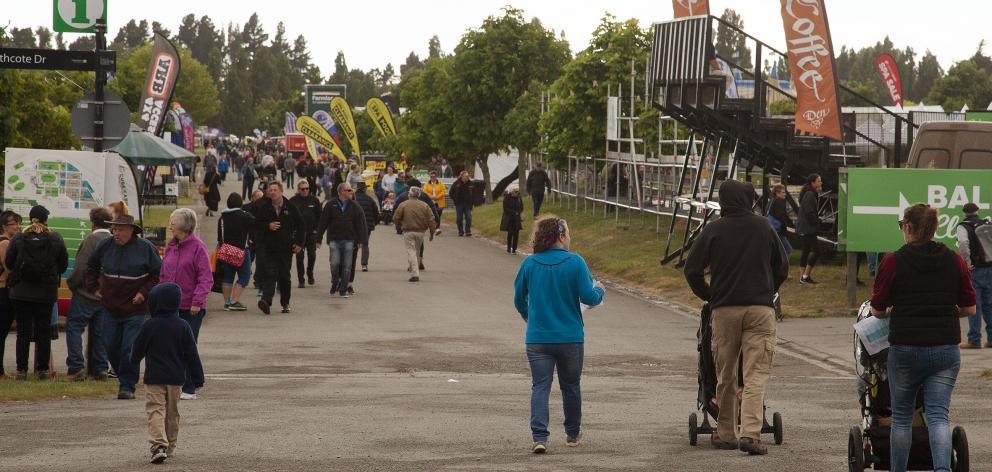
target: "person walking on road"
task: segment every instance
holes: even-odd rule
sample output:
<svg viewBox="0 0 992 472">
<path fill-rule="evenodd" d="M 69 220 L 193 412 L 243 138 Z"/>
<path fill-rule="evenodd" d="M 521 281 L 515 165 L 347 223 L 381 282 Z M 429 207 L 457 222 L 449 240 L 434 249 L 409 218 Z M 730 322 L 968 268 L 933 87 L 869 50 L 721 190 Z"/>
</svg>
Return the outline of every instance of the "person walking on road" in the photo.
<svg viewBox="0 0 992 472">
<path fill-rule="evenodd" d="M 255 183 L 258 173 L 253 163 L 253 159 L 249 157 L 245 160 L 245 164 L 241 167 L 242 183 L 242 191 L 241 195 L 243 200 L 248 199 L 252 194 L 255 189 Z"/>
<path fill-rule="evenodd" d="M 753 184 L 730 180 L 722 182 L 719 191 L 721 218 L 705 227 L 693 245 L 686 262 L 684 275 L 694 294 L 708 304 L 712 310 L 713 351 L 717 374 L 717 397 L 719 412 L 717 431 L 711 437 L 712 444 L 719 449 L 738 449 L 753 455 L 767 455 L 767 449 L 759 439 L 764 416 L 763 407 L 765 387 L 770 375 L 776 340 L 774 295 L 788 276 L 788 259 L 780 239 L 766 219 L 752 212 L 755 194 Z M 736 432 L 737 410 L 738 362 L 743 353 L 743 395 L 740 407 L 740 423 L 739 444 Z M 708 284 L 704 275 L 708 270 L 712 277 Z"/>
<path fill-rule="evenodd" d="M 362 272 L 367 272 L 369 263 L 370 253 L 370 245 L 371 235 L 380 218 L 380 212 L 378 204 L 369 191 L 366 185 L 362 184 L 357 190 L 355 200 L 362 208 L 366 221 L 367 237 L 365 238 L 366 242 L 361 246 L 361 260 Z M 352 280 L 354 280 L 354 272 L 355 264 L 353 261 L 352 268 Z"/>
<path fill-rule="evenodd" d="M 965 219 L 957 226 L 956 237 L 959 254 L 970 268 L 973 287 L 976 293 L 977 316 L 969 316 L 969 328 L 966 340 L 960 344 L 960 348 L 965 349 L 992 348 L 992 254 L 987 254 L 976 231 L 981 226 L 992 224 L 988 220 L 984 220 L 978 216 L 979 206 L 974 203 L 966 203 L 963 208 Z M 986 343 L 982 343 L 981 325 L 984 320 L 986 331 Z"/>
<path fill-rule="evenodd" d="M 408 272 L 412 273 L 409 282 L 420 282 L 420 271 L 424 269 L 423 261 L 424 241 L 424 232 L 429 230 L 429 239 L 433 240 L 436 228 L 435 216 L 428 204 L 420 200 L 422 190 L 418 187 L 411 187 L 408 192 L 410 198 L 398 206 L 393 217 L 397 230 L 402 233 L 407 253 L 408 263 Z"/>
<path fill-rule="evenodd" d="M 294 174 L 296 167 L 296 163 L 291 155 L 287 155 L 283 161 L 283 175 L 286 187 L 294 187 Z"/>
<path fill-rule="evenodd" d="M 276 286 L 279 288 L 282 313 L 290 313 L 291 285 L 290 269 L 294 254 L 299 252 L 305 242 L 306 229 L 302 214 L 296 206 L 283 196 L 283 187 L 281 181 L 270 181 L 266 188 L 266 195 L 251 205 L 255 219 L 256 237 L 255 243 L 256 251 L 256 268 L 257 276 L 262 293 L 257 307 L 266 315 L 270 314 Z"/>
<path fill-rule="evenodd" d="M 112 237 L 101 240 L 87 262 L 87 272 L 84 279 L 87 290 L 98 297 L 109 315 L 103 328 L 103 337 L 110 365 L 118 376 L 119 386 L 118 399 L 133 399 L 140 369 L 130 360 L 131 348 L 148 312 L 147 295 L 152 288 L 158 284 L 161 267 L 161 259 L 156 248 L 151 242 L 137 236 L 142 230 L 131 215 L 118 215 L 110 222 Z"/>
<path fill-rule="evenodd" d="M 472 236 L 471 225 L 472 227 L 472 212 L 474 201 L 474 192 L 475 184 L 471 181 L 467 171 L 462 171 L 459 175 L 458 179 L 451 187 L 450 194 L 455 205 L 456 209 L 456 223 L 458 231 L 458 236 Z"/>
<path fill-rule="evenodd" d="M 395 183 L 397 179 L 397 175 L 395 174 L 395 170 L 392 166 L 388 166 L 385 173 L 381 179 L 381 186 L 385 194 L 391 192 L 395 193 Z"/>
<path fill-rule="evenodd" d="M 959 343 L 961 339 L 958 317 L 974 316 L 976 312 L 976 298 L 967 261 L 941 243 L 932 240 L 938 225 L 938 211 L 924 204 L 916 204 L 906 209 L 899 223 L 906 244 L 896 252 L 886 255 L 878 270 L 871 301 L 872 315 L 889 319 L 889 345 L 887 363 L 892 415 L 890 439 L 890 470 L 894 472 L 906 471 L 913 440 L 913 424 L 917 409 L 918 392 L 922 388 L 925 393 L 923 401 L 934 471 L 951 471 L 952 437 L 948 419 L 951 396 L 961 364 Z"/>
<path fill-rule="evenodd" d="M 522 228 L 522 213 L 524 209 L 522 200 L 520 196 L 519 188 L 515 185 L 510 185 L 503 198 L 503 213 L 501 221 L 500 230 L 507 232 L 507 253 L 516 254 L 519 238 L 519 233 Z"/>
<path fill-rule="evenodd" d="M 800 284 L 818 284 L 811 276 L 812 271 L 815 266 L 819 256 L 819 246 L 818 237 L 820 222 L 818 203 L 818 193 L 822 186 L 822 178 L 817 174 L 808 175 L 807 181 L 800 193 L 800 207 L 797 230 L 801 237 L 803 244 L 803 249 L 800 263 L 801 275 Z"/>
<path fill-rule="evenodd" d="M 218 211 L 218 205 L 221 197 L 219 187 L 221 180 L 220 175 L 215 167 L 207 167 L 204 178 L 203 184 L 204 200 L 207 207 L 206 216 L 213 216 L 214 212 Z"/>
<path fill-rule="evenodd" d="M 779 236 L 787 255 L 792 253 L 792 248 L 788 234 L 788 228 L 795 228 L 795 225 L 788 215 L 787 210 L 786 190 L 785 186 L 781 184 L 776 184 L 772 189 L 772 199 L 769 206 L 768 218 Z"/>
<path fill-rule="evenodd" d="M 437 208 L 438 218 L 440 218 L 446 205 L 445 199 L 447 191 L 447 189 L 444 183 L 438 180 L 437 171 L 431 171 L 428 183 L 425 184 L 423 188 L 425 194 L 433 201 L 436 208 Z"/>
<path fill-rule="evenodd" d="M 230 162 L 227 156 L 224 154 L 218 162 L 218 170 L 220 177 L 221 182 L 226 181 L 226 176 L 230 169 Z"/>
<path fill-rule="evenodd" d="M 296 253 L 296 269 L 299 288 L 306 288 L 305 282 L 310 285 L 315 285 L 314 269 L 316 262 L 317 226 L 322 211 L 320 200 L 312 194 L 312 188 L 307 180 L 301 178 L 297 185 L 297 193 L 289 200 L 300 211 L 305 227 L 305 239 L 301 250 Z M 307 260 L 304 272 L 304 258 Z"/>
<path fill-rule="evenodd" d="M 250 246 L 251 236 L 254 225 L 254 216 L 243 209 L 243 201 L 238 193 L 234 192 L 229 195 L 227 201 L 227 209 L 222 212 L 218 222 L 217 234 L 218 238 L 218 251 L 225 243 L 244 252 L 240 265 L 227 262 L 218 258 L 217 262 L 223 275 L 222 292 L 225 302 L 224 311 L 246 311 L 246 307 L 240 302 L 240 297 L 247 286 L 251 277 L 252 251 Z"/>
<path fill-rule="evenodd" d="M 9 295 L 17 321 L 16 357 L 17 379 L 27 379 L 30 342 L 35 341 L 35 371 L 39 380 L 48 380 L 51 357 L 52 314 L 54 305 L 57 301 L 61 275 L 68 268 L 68 253 L 62 236 L 47 226 L 49 212 L 44 206 L 38 205 L 31 208 L 29 215 L 30 225 L 11 239 L 5 257 L 4 265 L 12 270 L 7 279 Z"/>
<path fill-rule="evenodd" d="M 103 380 L 107 378 L 108 366 L 107 355 L 102 334 L 104 325 L 108 316 L 98 297 L 86 289 L 85 278 L 89 258 L 101 241 L 111 237 L 109 220 L 113 219 L 106 208 L 99 207 L 90 210 L 89 217 L 92 231 L 83 241 L 76 253 L 75 264 L 66 284 L 73 294 L 66 323 L 66 339 L 68 355 L 66 363 L 68 377 L 74 380 L 84 380 L 88 375 L 95 379 Z M 85 329 L 91 329 L 89 352 L 93 359 L 88 359 L 90 370 L 85 369 L 84 361 L 82 335 Z"/>
<path fill-rule="evenodd" d="M 15 212 L 8 210 L 0 213 L 0 223 L 2 227 L 0 231 L 0 380 L 4 380 L 6 376 L 3 365 L 4 354 L 7 337 L 14 320 L 14 311 L 9 296 L 9 288 L 7 284 L 11 268 L 7 267 L 4 262 L 10 243 L 10 239 L 20 232 L 22 217 Z"/>
<path fill-rule="evenodd" d="M 538 217 L 544 198 L 546 188 L 549 192 L 552 188 L 551 181 L 547 173 L 544 169 L 543 163 L 538 162 L 528 176 L 526 183 L 528 192 L 532 198 L 534 219 Z"/>
<path fill-rule="evenodd" d="M 526 258 L 519 268 L 514 284 L 514 306 L 527 325 L 525 338 L 526 352 L 532 375 L 531 412 L 532 452 L 538 454 L 546 453 L 549 439 L 549 398 L 554 372 L 558 371 L 565 420 L 566 446 L 577 447 L 581 438 L 582 401 L 580 383 L 584 357 L 584 325 L 582 305 L 593 307 L 601 304 L 605 295 L 604 287 L 594 280 L 583 258 L 570 250 L 570 233 L 565 219 L 550 215 L 534 223 L 534 253 Z"/>
<path fill-rule="evenodd" d="M 206 307 L 207 296 L 212 291 L 213 279 L 208 248 L 194 233 L 197 223 L 196 213 L 190 208 L 179 208 L 170 215 L 169 228 L 173 236 L 166 248 L 160 272 L 160 281 L 164 283 L 176 283 L 182 290 L 178 316 L 188 323 L 196 341 L 207 312 Z M 181 400 L 196 400 L 196 387 L 193 378 L 187 378 L 182 388 Z"/>
<path fill-rule="evenodd" d="M 365 243 L 368 236 L 368 231 L 366 227 L 366 218 L 361 206 L 352 199 L 354 191 L 346 181 L 337 186 L 338 198 L 325 202 L 317 227 L 317 244 L 319 249 L 321 241 L 326 239 L 330 252 L 331 286 L 329 291 L 332 296 L 336 292 L 345 299 L 349 296 L 348 287 L 351 276 L 352 261 L 356 247 L 360 248 Z"/>
<path fill-rule="evenodd" d="M 145 358 L 145 373 L 144 378 L 148 424 L 148 437 L 151 449 L 151 463 L 161 463 L 174 454 L 177 445 L 179 426 L 178 402 L 181 398 L 180 385 L 190 383 L 196 388 L 203 387 L 205 380 L 193 330 L 179 315 L 183 292 L 179 286 L 173 283 L 162 283 L 149 292 L 148 303 L 151 319 L 144 324 L 136 337 L 129 361 L 137 365 Z"/>
</svg>

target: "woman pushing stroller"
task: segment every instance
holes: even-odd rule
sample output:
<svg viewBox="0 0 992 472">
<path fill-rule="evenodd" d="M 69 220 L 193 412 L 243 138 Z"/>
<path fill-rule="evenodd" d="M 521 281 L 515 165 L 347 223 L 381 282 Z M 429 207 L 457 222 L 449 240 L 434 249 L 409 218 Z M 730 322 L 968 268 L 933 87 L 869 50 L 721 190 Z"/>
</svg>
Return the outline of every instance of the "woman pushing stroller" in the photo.
<svg viewBox="0 0 992 472">
<path fill-rule="evenodd" d="M 886 256 L 879 268 L 871 302 L 872 315 L 889 318 L 889 347 L 887 365 L 892 415 L 890 442 L 891 472 L 906 471 L 912 442 L 912 419 L 915 412 L 917 393 L 922 387 L 934 471 L 951 471 L 952 439 L 948 417 L 951 396 L 960 366 L 960 328 L 958 318 L 975 315 L 976 300 L 968 265 L 958 254 L 933 239 L 938 223 L 938 211 L 924 204 L 916 204 L 906 209 L 899 223 L 906 244 L 896 252 Z"/>
</svg>

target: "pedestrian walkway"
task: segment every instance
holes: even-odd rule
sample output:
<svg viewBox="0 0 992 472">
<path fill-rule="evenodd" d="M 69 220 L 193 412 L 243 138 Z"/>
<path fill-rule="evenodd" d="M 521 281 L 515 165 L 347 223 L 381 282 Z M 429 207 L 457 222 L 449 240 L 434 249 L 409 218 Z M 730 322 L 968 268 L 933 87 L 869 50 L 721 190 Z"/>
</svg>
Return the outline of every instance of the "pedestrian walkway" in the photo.
<svg viewBox="0 0 992 472">
<path fill-rule="evenodd" d="M 471 238 L 459 238 L 448 228 L 428 246 L 420 284 L 409 284 L 402 238 L 389 227 L 378 227 L 372 237 L 370 271 L 356 276 L 356 295 L 348 299 L 329 296 L 328 247 L 318 250 L 317 286 L 293 290 L 292 313 L 224 312 L 219 294 L 211 296 L 200 337 L 200 351 L 208 379 L 197 400 L 181 403 L 182 429 L 178 453 L 162 470 L 527 470 L 771 470 L 835 471 L 845 466 L 847 430 L 860 419 L 853 375 L 843 373 L 848 349 L 841 346 L 848 320 L 789 320 L 779 326 L 782 337 L 794 342 L 791 354 L 777 354 L 767 402 L 785 418 L 785 445 L 770 447 L 770 455 L 756 459 L 688 444 L 685 418 L 694 410 L 696 394 L 696 318 L 622 292 L 609 289 L 604 306 L 585 312 L 587 342 L 583 390 L 583 444 L 565 449 L 559 392 L 552 392 L 552 446 L 547 456 L 530 455 L 529 405 L 530 378 L 523 345 L 524 324 L 512 306 L 512 282 L 521 258 L 506 254 L 502 247 Z M 0 460 L 4 471 L 76 470 L 81 471 L 133 470 L 146 467 L 144 402 L 99 398 L 0 405 Z M 992 464 L 992 451 L 980 439 L 992 437 L 992 413 L 988 408 L 988 381 L 963 373 L 955 393 L 952 421 L 969 429 L 973 464 Z M 215 239 L 216 217 L 201 219 L 200 236 L 210 247 Z M 966 365 L 980 363 L 988 351 L 965 356 Z M 56 359 L 65 360 L 64 342 L 56 342 Z M 253 308 L 255 294 L 248 292 L 244 303 Z M 229 177 L 222 197 L 236 187 Z M 808 357 L 816 349 L 828 362 Z"/>
</svg>

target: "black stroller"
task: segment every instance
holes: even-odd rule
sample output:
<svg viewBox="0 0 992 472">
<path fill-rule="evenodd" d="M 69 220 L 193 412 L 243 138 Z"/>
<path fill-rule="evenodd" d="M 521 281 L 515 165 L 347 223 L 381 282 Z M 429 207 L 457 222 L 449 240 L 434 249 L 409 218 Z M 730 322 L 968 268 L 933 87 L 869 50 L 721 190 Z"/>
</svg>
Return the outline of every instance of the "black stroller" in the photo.
<svg viewBox="0 0 992 472">
<path fill-rule="evenodd" d="M 854 349 L 858 378 L 858 390 L 862 415 L 862 427 L 855 426 L 849 431 L 848 452 L 849 472 L 862 472 L 867 468 L 878 470 L 890 470 L 890 454 L 891 402 L 886 368 L 888 349 L 884 349 L 873 355 L 869 354 L 856 333 L 854 339 Z M 916 407 L 918 421 L 915 417 L 912 432 L 912 443 L 907 470 L 933 470 L 932 460 L 927 427 L 923 418 L 923 390 L 917 394 Z M 961 426 L 952 429 L 952 458 L 951 469 L 955 472 L 969 472 L 969 460 L 968 443 L 965 431 Z M 859 309 L 857 322 L 872 317 L 870 305 L 866 300 Z"/>
<path fill-rule="evenodd" d="M 717 385 L 716 370 L 712 347 L 712 326 L 711 321 L 712 313 L 707 303 L 701 311 L 699 332 L 697 334 L 697 349 L 699 353 L 697 410 L 703 414 L 702 424 L 698 423 L 697 413 L 691 413 L 688 420 L 689 430 L 689 444 L 695 446 L 697 443 L 697 435 L 702 434 L 713 434 L 716 430 L 715 420 L 718 418 L 719 408 L 715 400 Z M 767 421 L 767 417 L 763 418 L 762 434 L 773 434 L 775 445 L 781 445 L 783 441 L 783 422 L 780 413 L 774 412 L 771 424 Z M 738 386 L 743 387 L 742 357 L 738 366 Z M 714 418 L 714 424 L 710 424 L 710 418 Z M 737 420 L 739 426 L 740 418 L 739 414 Z"/>
</svg>

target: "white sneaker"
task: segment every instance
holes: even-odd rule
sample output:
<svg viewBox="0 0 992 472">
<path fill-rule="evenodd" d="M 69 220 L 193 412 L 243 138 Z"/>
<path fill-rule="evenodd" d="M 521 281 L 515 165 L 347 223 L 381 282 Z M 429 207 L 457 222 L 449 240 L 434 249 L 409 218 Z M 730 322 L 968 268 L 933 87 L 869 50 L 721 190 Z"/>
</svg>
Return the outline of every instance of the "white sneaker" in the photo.
<svg viewBox="0 0 992 472">
<path fill-rule="evenodd" d="M 180 396 L 180 400 L 195 400 L 197 399 L 197 395 L 195 393 L 193 394 L 182 392 Z"/>
</svg>

